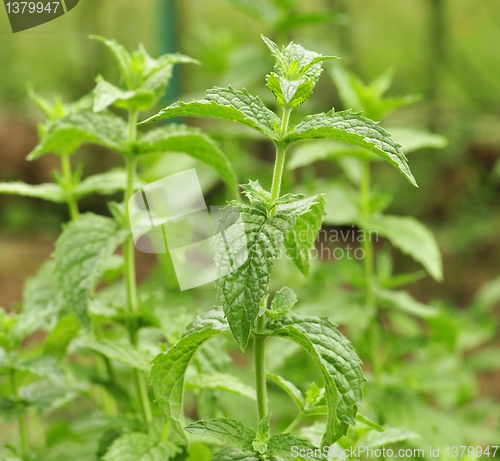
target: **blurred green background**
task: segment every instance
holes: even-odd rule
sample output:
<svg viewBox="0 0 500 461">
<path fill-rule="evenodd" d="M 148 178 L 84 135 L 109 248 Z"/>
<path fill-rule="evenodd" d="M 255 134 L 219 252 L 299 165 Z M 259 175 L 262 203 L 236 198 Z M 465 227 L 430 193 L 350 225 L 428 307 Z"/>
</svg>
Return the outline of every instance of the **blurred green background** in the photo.
<svg viewBox="0 0 500 461">
<path fill-rule="evenodd" d="M 490 0 L 312 0 L 306 1 L 212 0 L 81 0 L 79 6 L 62 18 L 27 32 L 11 34 L 6 13 L 0 11 L 0 181 L 22 180 L 34 184 L 50 181 L 50 170 L 57 167 L 57 160 L 48 156 L 30 164 L 24 159 L 37 142 L 36 125 L 43 117 L 26 95 L 25 81 L 31 81 L 38 93 L 49 97 L 59 92 L 65 102 L 74 101 L 94 88 L 94 75 L 103 74 L 111 81 L 116 76 L 111 54 L 103 52 L 101 45 L 86 38 L 90 33 L 114 38 L 132 50 L 142 41 L 151 54 L 179 51 L 201 61 L 202 67 L 182 66 L 165 100 L 201 98 L 205 89 L 230 84 L 236 88 L 245 87 L 273 107 L 274 101 L 262 78 L 273 64 L 260 37 L 261 32 L 283 45 L 292 40 L 324 54 L 341 56 L 343 65 L 369 82 L 389 68 L 395 69 L 395 80 L 388 95 L 422 94 L 423 100 L 399 111 L 387 121 L 391 124 L 427 128 L 448 138 L 448 146 L 442 150 L 424 150 L 410 156 L 410 165 L 421 189 L 412 189 L 395 170 L 383 166 L 375 170 L 374 184 L 396 195 L 387 212 L 417 217 L 434 231 L 443 255 L 445 280 L 440 284 L 428 277 L 411 285 L 409 291 L 421 302 L 440 301 L 458 310 L 466 309 L 480 288 L 500 276 L 500 64 L 500 3 Z M 27 198 L 0 196 L 0 304 L 8 309 L 21 301 L 24 278 L 33 275 L 52 251 L 62 223 L 68 220 L 65 207 Z M 268 178 L 275 153 L 265 144 L 232 141 L 227 132 L 212 130 L 235 166 L 241 184 L 260 177 Z M 340 97 L 326 71 L 304 111 L 328 111 L 333 107 L 341 109 Z M 86 157 L 86 174 L 104 171 L 119 163 L 115 154 L 89 147 L 77 155 Z M 479 374 L 480 394 L 500 402 L 500 371 Z M 81 209 L 107 213 L 103 199 L 85 199 Z M 394 252 L 397 271 L 411 270 L 417 266 L 409 258 Z M 144 279 L 155 260 L 145 255 L 139 259 L 139 277 Z M 332 170 L 320 163 L 314 170 L 319 176 L 333 175 Z M 210 130 L 213 126 L 202 120 L 189 121 Z M 284 186 L 291 187 L 292 174 Z M 500 319 L 498 304 L 494 315 Z M 498 336 L 491 342 L 500 344 Z"/>
</svg>

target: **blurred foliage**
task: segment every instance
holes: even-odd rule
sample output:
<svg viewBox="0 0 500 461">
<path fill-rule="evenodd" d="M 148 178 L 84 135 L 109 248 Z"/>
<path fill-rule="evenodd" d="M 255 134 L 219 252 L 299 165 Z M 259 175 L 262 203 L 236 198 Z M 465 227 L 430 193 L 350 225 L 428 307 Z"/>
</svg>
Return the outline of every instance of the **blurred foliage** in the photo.
<svg viewBox="0 0 500 461">
<path fill-rule="evenodd" d="M 366 385 L 367 414 L 380 423 L 420 433 L 394 434 L 397 443 L 419 446 L 446 439 L 450 444 L 468 440 L 492 443 L 499 440 L 498 329 L 500 238 L 500 69 L 500 3 L 480 0 L 406 0 L 400 3 L 389 0 L 313 0 L 309 2 L 268 0 L 177 0 L 178 50 L 202 62 L 202 68 L 182 67 L 179 100 L 202 97 L 205 87 L 230 85 L 257 93 L 270 108 L 276 105 L 261 76 L 270 70 L 272 61 L 259 37 L 262 32 L 282 45 L 292 40 L 324 54 L 341 56 L 343 67 L 354 72 L 360 82 L 371 82 L 388 71 L 394 74 L 394 82 L 385 95 L 396 100 L 402 95 L 419 95 L 420 100 L 387 116 L 384 127 L 420 129 L 431 128 L 449 141 L 442 150 L 423 149 L 411 156 L 410 165 L 421 189 L 413 190 L 394 169 L 381 164 L 373 168 L 372 182 L 382 208 L 392 215 L 410 215 L 425 223 L 435 234 L 443 256 L 444 283 L 420 275 L 398 280 L 409 284 L 410 310 L 430 306 L 437 315 L 421 319 L 386 306 L 382 313 L 386 367 L 383 386 Z M 82 0 L 77 9 L 57 21 L 20 34 L 11 34 L 6 15 L 0 13 L 0 180 L 23 180 L 35 184 L 50 181 L 51 161 L 25 166 L 24 159 L 35 143 L 34 126 L 42 115 L 26 97 L 25 82 L 29 80 L 44 97 L 59 93 L 63 102 L 74 101 L 95 87 L 94 75 L 101 74 L 111 81 L 119 81 L 111 56 L 86 36 L 96 34 L 112 37 L 130 49 L 142 41 L 154 57 L 169 44 L 159 43 L 158 0 Z M 23 400 L 35 402 L 41 410 L 31 414 L 28 420 L 35 448 L 47 443 L 44 460 L 92 459 L 97 450 L 104 451 L 121 432 L 136 430 L 137 422 L 129 415 L 119 420 L 107 414 L 110 394 L 126 409 L 129 404 L 122 389 L 107 388 L 98 380 L 103 369 L 89 370 L 89 344 L 75 343 L 69 352 L 82 354 L 71 370 L 85 386 L 61 389 L 56 400 L 48 377 L 34 390 L 32 372 L 22 370 Z M 326 315 L 346 330 L 364 353 L 362 306 L 356 294 L 361 276 L 356 265 L 344 260 L 317 264 L 308 280 L 278 262 L 275 289 L 282 280 L 293 285 L 300 300 L 298 309 L 312 315 Z M 196 290 L 184 296 L 161 287 L 171 267 L 161 263 L 141 290 L 141 299 L 159 315 L 162 324 L 144 332 L 144 342 L 155 351 L 158 329 L 174 344 L 193 315 L 193 305 L 202 310 L 214 304 L 213 290 Z M 267 189 L 274 153 L 260 137 L 243 129 L 229 130 L 225 124 L 197 120 L 193 123 L 207 130 L 230 159 L 241 182 L 256 178 Z M 0 235 L 27 239 L 41 231 L 55 235 L 67 217 L 64 204 L 43 204 L 31 198 L 0 197 Z M 300 164 L 299 147 L 291 158 L 298 168 L 284 177 L 285 193 L 300 187 L 326 187 L 332 197 L 346 198 L 346 184 L 332 181 L 356 172 L 320 151 L 315 165 Z M 201 391 L 193 378 L 186 410 L 193 419 L 223 414 L 253 425 L 255 404 L 241 395 Z M 309 368 L 304 355 L 278 341 L 269 352 L 269 371 L 284 373 L 305 392 L 312 380 L 322 384 L 318 370 Z M 225 195 L 212 170 L 176 153 L 167 160 L 151 156 L 142 166 L 146 182 L 189 167 L 201 168 L 203 184 L 214 204 Z M 395 286 L 397 276 L 416 271 L 418 265 L 407 256 L 381 244 L 375 246 L 377 278 Z M 296 111 L 297 119 L 306 112 L 345 108 L 341 86 L 336 88 L 325 74 L 310 100 Z M 233 360 L 218 364 L 216 372 L 235 372 L 243 383 L 251 384 L 250 365 L 231 342 L 205 352 L 213 357 L 229 347 Z M 278 385 L 268 383 L 279 430 L 296 416 L 292 402 Z M 101 173 L 118 164 L 108 151 L 84 147 L 76 159 L 86 158 L 86 174 Z M 101 199 L 90 197 L 82 201 L 82 210 L 109 214 Z M 340 230 L 353 210 L 348 201 L 335 213 L 344 213 L 343 218 L 329 223 L 328 230 Z M 299 432 L 314 443 L 321 435 L 321 418 Z M 190 460 L 210 459 L 211 451 L 205 444 L 194 442 Z M 24 354 L 27 358 L 48 351 L 37 339 L 29 340 Z M 367 435 L 363 422 L 348 434 L 350 442 L 361 443 Z M 101 291 L 101 299 L 120 305 L 117 290 L 109 287 Z M 18 437 L 13 425 L 1 425 L 2 443 Z M 12 418 L 26 411 L 9 401 L 2 415 Z M 175 306 L 172 316 L 160 317 L 165 301 Z M 101 306 L 94 306 L 101 321 L 110 313 Z M 120 374 L 132 380 L 131 371 L 119 366 Z M 376 118 L 383 119 L 384 107 L 377 107 Z M 2 395 L 8 395 L 8 384 L 2 384 Z M 363 109 L 352 99 L 348 107 Z M 444 23 L 435 21 L 440 8 Z M 335 74 L 338 63 L 331 64 L 330 71 Z M 197 372 L 207 364 L 201 359 Z"/>
</svg>

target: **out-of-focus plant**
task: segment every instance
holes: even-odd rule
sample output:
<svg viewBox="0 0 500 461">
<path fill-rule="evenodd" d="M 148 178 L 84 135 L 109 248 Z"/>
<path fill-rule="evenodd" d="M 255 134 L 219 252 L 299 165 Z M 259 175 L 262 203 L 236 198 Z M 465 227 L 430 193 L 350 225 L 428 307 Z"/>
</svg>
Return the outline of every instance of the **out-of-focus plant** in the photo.
<svg viewBox="0 0 500 461">
<path fill-rule="evenodd" d="M 135 271 L 134 250 L 126 204 L 142 183 L 137 176 L 137 160 L 148 154 L 167 152 L 182 152 L 214 168 L 235 195 L 236 191 L 235 175 L 227 159 L 213 141 L 198 130 L 181 125 L 167 125 L 144 134 L 137 133 L 136 124 L 139 113 L 153 107 L 163 95 L 175 64 L 197 62 L 180 54 L 164 55 L 157 59 L 152 58 L 141 45 L 132 55 L 115 41 L 95 36 L 112 51 L 117 61 L 121 77 L 120 86 L 115 86 L 98 76 L 95 91 L 75 104 L 65 105 L 58 96 L 52 104 L 40 97 L 29 86 L 29 94 L 47 116 L 49 122 L 39 127 L 40 141 L 28 158 L 32 161 L 50 152 L 61 158 L 61 172 L 54 172 L 54 183 L 33 186 L 19 182 L 0 184 L 0 192 L 33 197 L 67 204 L 71 220 L 57 241 L 54 255 L 26 285 L 21 313 L 6 314 L 2 309 L 0 320 L 0 367 L 10 381 L 5 385 L 12 396 L 2 400 L 2 419 L 19 421 L 21 448 L 9 447 L 13 453 L 25 459 L 59 459 L 62 454 L 69 460 L 73 454 L 64 452 L 79 435 L 69 433 L 60 436 L 54 431 L 55 442 L 35 453 L 30 447 L 26 416 L 32 407 L 44 416 L 75 399 L 90 399 L 103 409 L 107 419 L 98 424 L 104 435 L 91 437 L 78 451 L 93 447 L 94 457 L 105 455 L 105 459 L 121 459 L 115 452 L 127 444 L 143 456 L 155 450 L 167 455 L 180 451 L 175 445 L 163 441 L 157 433 L 147 385 L 144 374 L 149 370 L 149 360 L 157 353 L 164 338 L 175 342 L 177 324 L 184 325 L 195 315 L 178 312 L 175 300 L 170 313 L 165 314 L 164 297 L 155 302 L 149 295 L 147 307 L 138 293 Z M 126 168 L 82 178 L 83 168 L 79 165 L 74 173 L 71 168 L 71 156 L 85 143 L 97 144 L 117 152 L 123 156 Z M 91 213 L 80 214 L 78 201 L 91 194 L 112 195 L 124 190 L 124 203 L 109 202 L 112 218 Z M 21 346 L 23 340 L 39 329 L 48 334 L 43 345 L 25 350 Z M 145 327 L 157 332 L 145 341 L 141 341 L 140 332 Z M 127 121 L 108 110 L 109 105 L 127 112 Z M 235 378 L 226 385 L 221 375 L 218 389 L 234 387 Z M 95 365 L 85 363 L 90 352 L 98 358 Z M 75 365 L 68 357 L 69 350 L 79 355 Z M 103 281 L 108 287 L 96 294 L 96 286 Z M 134 382 L 136 396 L 129 388 L 128 382 Z M 117 370 L 116 363 L 130 367 Z M 43 377 L 40 381 L 33 381 L 32 375 Z M 122 245 L 122 255 L 113 254 Z"/>
</svg>

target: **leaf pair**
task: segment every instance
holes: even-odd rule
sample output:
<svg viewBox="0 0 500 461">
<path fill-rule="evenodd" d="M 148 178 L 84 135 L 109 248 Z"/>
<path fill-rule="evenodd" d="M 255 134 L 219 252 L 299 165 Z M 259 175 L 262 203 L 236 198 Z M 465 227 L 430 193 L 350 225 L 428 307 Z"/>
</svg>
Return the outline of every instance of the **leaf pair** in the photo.
<svg viewBox="0 0 500 461">
<path fill-rule="evenodd" d="M 275 96 L 279 104 L 285 107 L 293 108 L 298 106 L 305 102 L 312 92 L 322 72 L 321 62 L 326 60 L 339 59 L 332 56 L 321 56 L 320 54 L 307 50 L 300 45 L 291 43 L 280 51 L 276 44 L 266 37 L 262 36 L 262 38 L 276 59 L 275 72 L 270 73 L 267 77 L 267 85 Z"/>
<path fill-rule="evenodd" d="M 317 222 L 321 222 L 323 200 L 321 196 L 296 200 L 276 206 L 272 215 L 268 212 L 263 204 L 248 205 L 232 202 L 229 209 L 238 209 L 246 241 L 247 258 L 238 268 L 232 271 L 227 270 L 231 263 L 231 254 L 226 250 L 226 239 L 218 239 L 216 263 L 219 272 L 228 274 L 217 279 L 218 295 L 235 339 L 244 351 L 247 346 L 249 337 L 260 310 L 267 299 L 271 271 L 286 237 L 287 247 L 291 249 L 299 268 L 306 268 L 308 261 L 308 250 L 315 240 L 318 227 Z M 305 234 L 309 236 L 304 242 L 293 236 L 288 237 L 289 233 L 295 234 L 308 226 L 307 222 L 312 220 L 315 225 Z"/>
<path fill-rule="evenodd" d="M 123 88 L 118 87 L 104 80 L 100 75 L 97 79 L 97 85 L 94 91 L 94 112 L 100 112 L 111 105 L 131 111 L 145 111 L 154 106 L 162 96 L 172 75 L 173 65 L 179 63 L 193 63 L 200 64 L 196 60 L 180 54 L 167 54 L 155 59 L 149 55 L 141 43 L 138 50 L 131 54 L 124 47 L 114 40 L 110 40 L 99 36 L 90 36 L 94 39 L 103 43 L 112 51 L 119 65 L 122 80 Z"/>
<path fill-rule="evenodd" d="M 237 420 L 221 418 L 207 421 L 199 421 L 186 427 L 187 432 L 207 437 L 231 446 L 215 454 L 212 460 L 243 460 L 260 461 L 264 455 L 265 459 L 276 460 L 283 458 L 288 459 L 292 452 L 292 447 L 313 451 L 318 449 L 307 441 L 287 434 L 276 435 L 271 437 L 269 433 L 269 415 L 261 421 L 258 432 L 244 425 Z M 322 456 L 311 458 L 325 460 Z"/>
<path fill-rule="evenodd" d="M 307 117 L 295 127 L 287 132 L 281 132 L 282 121 L 274 112 L 267 108 L 259 98 L 251 95 L 245 90 L 239 91 L 230 87 L 226 89 L 216 88 L 207 91 L 205 99 L 188 103 L 180 102 L 173 104 L 140 124 L 144 124 L 159 120 L 182 116 L 207 117 L 229 120 L 244 124 L 260 132 L 272 141 L 285 147 L 299 141 L 318 138 L 334 139 L 363 147 L 390 163 L 400 170 L 411 183 L 416 186 L 416 182 L 408 166 L 406 157 L 401 150 L 400 145 L 393 140 L 390 135 L 375 122 L 357 113 L 349 111 L 337 112 L 331 111 L 326 114 L 318 114 Z M 280 101 L 290 108 L 305 101 L 309 95 L 321 72 L 321 61 L 332 58 L 321 56 L 292 43 L 281 52 L 273 42 L 264 39 L 277 59 L 275 71 L 268 79 L 268 84 L 275 93 Z"/>
<path fill-rule="evenodd" d="M 330 445 L 346 433 L 348 426 L 353 424 L 356 417 L 358 406 L 363 404 L 362 387 L 365 380 L 360 365 L 360 361 L 347 339 L 326 319 L 322 319 L 295 315 L 282 317 L 268 326 L 270 335 L 290 339 L 305 348 L 312 356 L 322 372 L 325 383 L 325 391 L 327 423 L 322 445 Z M 186 441 L 183 429 L 183 400 L 184 376 L 189 363 L 194 354 L 205 341 L 229 330 L 229 325 L 224 319 L 222 309 L 215 309 L 200 316 L 187 328 L 185 337 L 168 351 L 154 358 L 150 379 L 156 398 L 168 423 L 169 420 L 173 438 Z M 312 408 L 318 403 L 319 393 L 308 393 L 307 405 Z M 306 404 L 297 389 L 293 398 Z M 246 447 L 235 445 L 243 449 L 252 449 L 254 445 Z M 252 436 L 251 444 L 256 437 Z"/>
</svg>

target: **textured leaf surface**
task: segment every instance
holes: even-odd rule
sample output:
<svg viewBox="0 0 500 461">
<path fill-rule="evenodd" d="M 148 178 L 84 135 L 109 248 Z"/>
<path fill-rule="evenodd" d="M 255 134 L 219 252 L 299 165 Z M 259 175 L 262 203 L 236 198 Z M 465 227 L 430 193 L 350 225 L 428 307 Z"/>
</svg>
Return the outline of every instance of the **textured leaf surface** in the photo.
<svg viewBox="0 0 500 461">
<path fill-rule="evenodd" d="M 242 396 L 252 400 L 256 400 L 256 391 L 252 387 L 245 384 L 238 378 L 233 375 L 221 373 L 205 373 L 186 378 L 186 389 L 207 389 L 220 390 Z"/>
<path fill-rule="evenodd" d="M 373 216 L 369 221 L 362 223 L 364 228 L 375 231 L 382 236 L 388 238 L 394 246 L 418 262 L 422 264 L 429 274 L 438 281 L 441 281 L 443 277 L 442 260 L 440 252 L 435 238 L 429 229 L 423 224 L 411 217 L 406 217 L 386 215 Z"/>
<path fill-rule="evenodd" d="M 226 89 L 217 88 L 207 91 L 205 99 L 188 103 L 178 102 L 164 109 L 154 116 L 142 123 L 147 123 L 174 117 L 186 116 L 218 118 L 235 121 L 246 125 L 259 131 L 271 139 L 276 140 L 277 136 L 275 129 L 280 123 L 278 116 L 264 105 L 260 99 L 251 95 L 246 91 L 238 91 L 230 87 Z"/>
<path fill-rule="evenodd" d="M 64 376 L 59 366 L 54 358 L 49 356 L 41 356 L 35 357 L 16 362 L 14 367 L 19 370 L 28 371 L 39 376 L 43 376 L 48 378 L 52 381 L 59 382 L 64 382 Z"/>
<path fill-rule="evenodd" d="M 294 262 L 297 267 L 305 276 L 309 275 L 311 261 L 310 260 L 310 252 L 314 247 L 318 232 L 321 229 L 323 218 L 325 214 L 325 200 L 322 194 L 314 197 L 301 200 L 292 204 L 299 207 L 305 206 L 305 211 L 298 216 L 294 225 L 286 235 L 284 243 L 288 254 L 291 253 Z M 287 205 L 280 205 L 277 210 L 283 210 Z"/>
<path fill-rule="evenodd" d="M 153 130 L 140 138 L 137 147 L 138 153 L 171 152 L 184 153 L 214 168 L 235 194 L 237 193 L 236 176 L 228 159 L 215 143 L 207 136 L 197 129 L 188 127 L 184 125 L 167 125 L 167 126 Z"/>
<path fill-rule="evenodd" d="M 83 215 L 78 219 L 65 226 L 63 232 L 56 243 L 55 260 L 59 283 L 65 303 L 84 327 L 89 327 L 88 304 L 95 286 L 99 279 L 103 263 L 125 239 L 127 232 L 123 231 L 115 221 L 109 218 L 88 213 Z"/>
<path fill-rule="evenodd" d="M 273 320 L 282 317 L 288 313 L 293 307 L 297 301 L 297 297 L 294 292 L 290 288 L 286 287 L 282 287 L 275 295 L 271 303 L 270 310 L 267 315 Z"/>
<path fill-rule="evenodd" d="M 349 110 L 340 112 L 336 112 L 332 110 L 326 114 L 319 114 L 305 117 L 284 139 L 287 144 L 303 140 L 317 138 L 328 138 L 346 142 L 363 147 L 378 155 L 399 169 L 413 185 L 418 186 L 407 164 L 407 160 L 400 147 L 383 128 L 371 120 Z"/>
<path fill-rule="evenodd" d="M 271 270 L 276 259 L 284 239 L 284 233 L 293 225 L 295 217 L 291 212 L 278 212 L 275 216 L 268 218 L 266 210 L 242 204 L 234 203 L 227 209 L 229 214 L 222 219 L 226 223 L 233 222 L 241 216 L 241 223 L 233 226 L 243 226 L 243 231 L 246 237 L 247 259 L 237 269 L 230 272 L 231 262 L 230 256 L 225 247 L 218 248 L 216 263 L 219 273 L 229 273 L 216 281 L 219 299 L 222 301 L 224 312 L 228 320 L 232 333 L 242 350 L 246 349 L 250 333 L 258 314 L 263 299 L 267 298 Z M 220 239 L 220 244 L 225 245 L 224 240 Z"/>
<path fill-rule="evenodd" d="M 206 421 L 199 421 L 189 425 L 185 428 L 189 433 L 204 435 L 215 439 L 225 444 L 240 448 L 243 450 L 252 450 L 252 443 L 256 434 L 254 430 L 233 419 L 219 418 Z"/>
<path fill-rule="evenodd" d="M 346 434 L 349 424 L 353 425 L 359 407 L 363 402 L 362 387 L 365 380 L 360 366 L 361 362 L 348 340 L 326 319 L 292 315 L 275 321 L 271 326 L 275 335 L 289 338 L 302 346 L 310 352 L 320 367 L 325 381 L 325 396 L 328 408 L 327 429 L 322 442 L 322 446 L 330 445 Z"/>
<path fill-rule="evenodd" d="M 115 360 L 127 364 L 133 368 L 149 372 L 151 367 L 150 363 L 152 358 L 144 351 L 134 348 L 128 343 L 111 340 L 98 340 L 91 338 L 89 338 L 84 341 L 85 346 L 103 355 L 112 360 Z"/>
<path fill-rule="evenodd" d="M 307 455 L 304 459 L 313 459 L 326 461 L 326 457 L 320 456 L 314 451 L 318 449 L 306 440 L 295 437 L 289 434 L 280 434 L 270 438 L 267 444 L 269 454 L 280 458 L 291 459 L 296 458 L 293 455 L 292 447 L 295 447 L 295 451 L 299 452 L 304 449 Z"/>
<path fill-rule="evenodd" d="M 46 330 L 52 329 L 63 306 L 63 300 L 59 289 L 58 276 L 55 270 L 55 262 L 51 260 L 43 264 L 37 274 L 26 281 L 23 293 L 23 312 L 26 316 L 35 320 L 38 328 L 42 328 Z"/>
<path fill-rule="evenodd" d="M 129 433 L 120 436 L 114 441 L 107 452 L 102 459 L 105 461 L 167 461 L 173 458 L 181 452 L 181 449 L 173 443 L 168 441 L 160 442 L 153 436 L 149 434 L 139 433 Z"/>
<path fill-rule="evenodd" d="M 95 113 L 87 111 L 70 114 L 59 119 L 49 125 L 44 136 L 28 157 L 29 160 L 34 160 L 47 153 L 64 154 L 70 154 L 77 150 L 82 144 L 89 143 L 97 144 L 119 152 L 127 152 L 128 146 L 124 143 L 124 139 L 127 139 L 127 126 L 124 120 L 117 116 L 107 112 Z"/>
<path fill-rule="evenodd" d="M 257 452 L 251 451 L 243 451 L 242 449 L 234 447 L 230 447 L 222 450 L 216 453 L 213 457 L 211 461 L 261 461 L 261 457 Z"/>
<path fill-rule="evenodd" d="M 37 185 L 32 185 L 21 182 L 5 182 L 0 184 L 0 194 L 17 195 L 38 198 L 58 203 L 63 203 L 65 200 L 65 195 L 63 189 L 57 184 L 50 183 Z"/>
<path fill-rule="evenodd" d="M 170 421 L 171 429 L 178 440 L 185 441 L 185 436 L 183 430 L 183 396 L 185 372 L 190 361 L 194 354 L 205 341 L 224 332 L 230 330 L 220 308 L 201 315 L 186 329 L 186 335 L 181 340 L 165 353 L 159 354 L 153 361 L 153 366 L 150 374 L 149 381 L 153 387 L 156 399 L 160 405 L 166 421 Z"/>
</svg>

